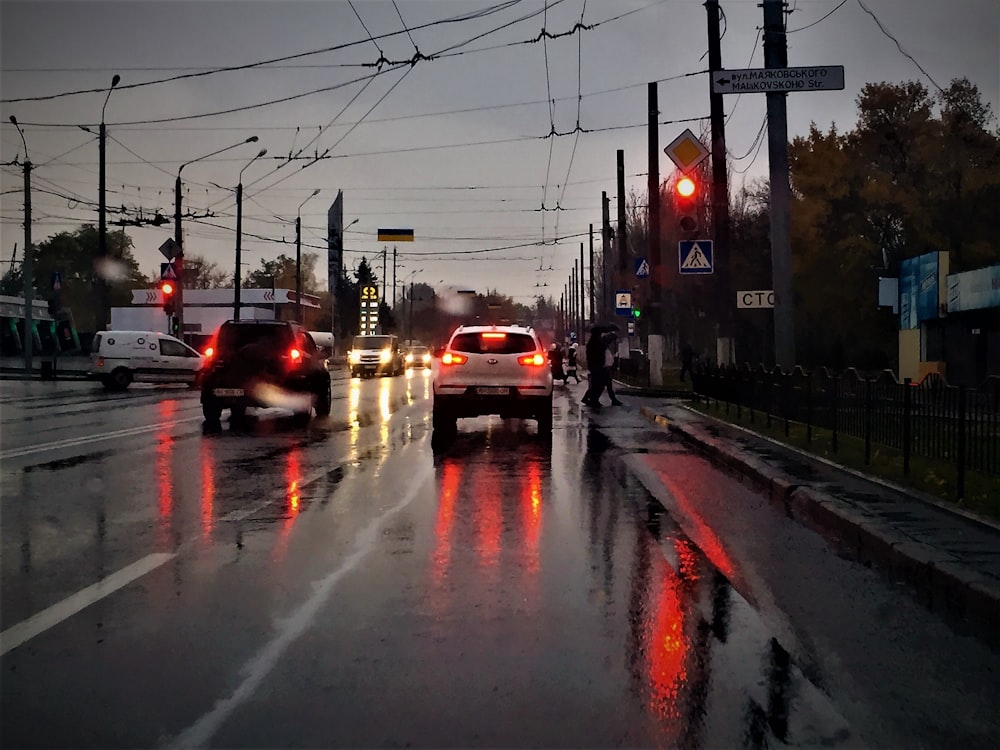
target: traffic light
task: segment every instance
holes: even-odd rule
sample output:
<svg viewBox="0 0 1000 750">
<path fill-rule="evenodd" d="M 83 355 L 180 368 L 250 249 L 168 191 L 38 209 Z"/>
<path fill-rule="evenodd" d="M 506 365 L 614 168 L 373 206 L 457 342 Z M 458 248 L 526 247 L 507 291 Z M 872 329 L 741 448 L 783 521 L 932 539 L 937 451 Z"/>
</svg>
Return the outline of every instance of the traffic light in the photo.
<svg viewBox="0 0 1000 750">
<path fill-rule="evenodd" d="M 163 309 L 166 315 L 173 316 L 175 308 L 176 282 L 169 280 L 163 280 L 160 285 L 160 289 L 162 296 Z"/>
<path fill-rule="evenodd" d="M 685 174 L 675 182 L 675 205 L 680 229 L 687 233 L 692 233 L 698 230 L 697 210 L 696 210 L 698 187 L 694 179 Z"/>
<path fill-rule="evenodd" d="M 633 318 L 637 321 L 640 319 L 642 314 L 640 309 L 636 308 L 632 308 L 632 314 Z"/>
<path fill-rule="evenodd" d="M 180 331 L 180 322 L 178 316 L 172 315 L 170 318 L 170 334 L 176 337 L 179 337 Z"/>
</svg>

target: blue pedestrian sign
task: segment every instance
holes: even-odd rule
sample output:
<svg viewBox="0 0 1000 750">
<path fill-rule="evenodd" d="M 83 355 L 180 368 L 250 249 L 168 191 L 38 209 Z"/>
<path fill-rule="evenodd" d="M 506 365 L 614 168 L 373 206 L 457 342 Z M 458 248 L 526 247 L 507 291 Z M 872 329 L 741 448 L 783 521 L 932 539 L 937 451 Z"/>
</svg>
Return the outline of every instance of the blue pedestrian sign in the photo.
<svg viewBox="0 0 1000 750">
<path fill-rule="evenodd" d="M 692 240 L 678 242 L 679 254 L 679 274 L 713 274 L 713 242 L 709 240 Z"/>
<path fill-rule="evenodd" d="M 635 258 L 635 276 L 638 278 L 648 278 L 650 274 L 650 267 L 647 258 Z"/>
</svg>

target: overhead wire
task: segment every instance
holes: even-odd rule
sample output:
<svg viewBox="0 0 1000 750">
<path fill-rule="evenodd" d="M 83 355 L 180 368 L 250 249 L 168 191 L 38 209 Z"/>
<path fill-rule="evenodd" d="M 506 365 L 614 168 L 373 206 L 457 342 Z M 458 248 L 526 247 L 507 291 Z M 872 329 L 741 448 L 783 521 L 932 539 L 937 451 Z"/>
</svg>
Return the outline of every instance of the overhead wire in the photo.
<svg viewBox="0 0 1000 750">
<path fill-rule="evenodd" d="M 938 91 L 943 93 L 943 89 L 920 63 L 911 54 L 904 50 L 898 39 L 889 32 L 878 17 L 866 6 L 862 0 L 857 0 L 861 8 L 869 15 L 873 18 L 880 31 L 895 44 L 900 53 L 910 60 L 922 72 Z"/>
</svg>

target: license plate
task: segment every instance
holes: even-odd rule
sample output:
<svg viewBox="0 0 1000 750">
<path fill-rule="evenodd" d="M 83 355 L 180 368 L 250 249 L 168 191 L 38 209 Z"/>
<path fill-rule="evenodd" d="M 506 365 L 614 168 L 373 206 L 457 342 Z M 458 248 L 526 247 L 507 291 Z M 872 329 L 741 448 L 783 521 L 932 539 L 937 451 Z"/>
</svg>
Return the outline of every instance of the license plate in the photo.
<svg viewBox="0 0 1000 750">
<path fill-rule="evenodd" d="M 213 390 L 213 395 L 220 397 L 242 397 L 244 394 L 244 390 L 240 388 L 217 388 Z"/>
<path fill-rule="evenodd" d="M 509 387 L 477 387 L 475 392 L 479 395 L 490 395 L 492 396 L 509 395 Z"/>
</svg>

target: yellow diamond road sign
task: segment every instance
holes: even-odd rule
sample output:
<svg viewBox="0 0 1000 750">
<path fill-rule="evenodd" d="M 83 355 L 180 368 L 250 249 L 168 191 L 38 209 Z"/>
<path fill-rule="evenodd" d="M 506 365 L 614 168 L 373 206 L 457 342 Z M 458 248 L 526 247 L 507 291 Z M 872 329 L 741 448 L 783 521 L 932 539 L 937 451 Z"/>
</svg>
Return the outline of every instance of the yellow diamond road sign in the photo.
<svg viewBox="0 0 1000 750">
<path fill-rule="evenodd" d="M 667 155 L 682 172 L 688 172 L 710 155 L 710 151 L 701 142 L 688 128 L 683 133 L 667 146 L 664 150 Z"/>
</svg>

